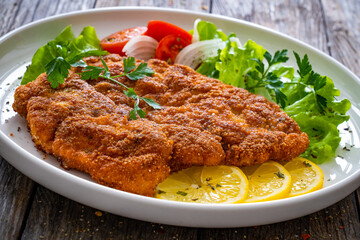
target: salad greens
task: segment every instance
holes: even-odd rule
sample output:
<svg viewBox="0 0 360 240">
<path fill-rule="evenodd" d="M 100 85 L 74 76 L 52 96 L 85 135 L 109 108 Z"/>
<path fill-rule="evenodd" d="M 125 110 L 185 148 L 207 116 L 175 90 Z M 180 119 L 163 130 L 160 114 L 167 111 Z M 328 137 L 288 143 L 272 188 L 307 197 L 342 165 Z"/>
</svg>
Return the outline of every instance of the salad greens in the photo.
<svg viewBox="0 0 360 240">
<path fill-rule="evenodd" d="M 39 48 L 33 56 L 31 65 L 27 69 L 22 80 L 21 84 L 25 84 L 32 81 L 38 77 L 41 73 L 46 72 L 48 76 L 48 80 L 53 88 L 57 88 L 59 84 L 63 83 L 65 78 L 67 77 L 72 64 L 78 65 L 78 61 L 87 56 L 100 56 L 108 53 L 102 50 L 94 28 L 90 26 L 84 27 L 79 36 L 76 39 L 69 25 L 53 40 L 49 42 L 45 45 Z"/>
<path fill-rule="evenodd" d="M 200 21 L 196 23 L 195 23 L 197 27 L 198 31 L 197 30 L 198 36 L 198 40 L 201 41 L 210 40 L 218 38 L 225 40 L 228 38 L 227 35 L 220 30 L 217 29 L 216 25 L 210 22 L 204 21 Z"/>
<path fill-rule="evenodd" d="M 226 47 L 218 50 L 218 56 L 205 59 L 197 69 L 197 71 L 208 76 L 217 78 L 225 83 L 235 86 L 244 88 L 253 93 L 263 95 L 271 101 L 278 103 L 284 111 L 298 123 L 302 131 L 308 134 L 310 141 L 308 149 L 301 155 L 317 163 L 325 162 L 335 156 L 335 152 L 341 140 L 337 126 L 343 122 L 348 120 L 349 116 L 345 114 L 351 107 L 350 101 L 346 99 L 339 101 L 335 98 L 340 95 L 340 91 L 336 89 L 332 80 L 326 76 L 322 76 L 314 71 L 306 54 L 301 58 L 298 53 L 294 52 L 298 70 L 295 72 L 294 68 L 283 65 L 288 61 L 287 50 L 278 51 L 272 56 L 265 48 L 250 40 L 240 47 L 236 41 L 230 41 L 236 35 L 232 33 L 224 40 L 227 41 Z M 206 39 L 209 40 L 208 36 L 213 36 L 213 39 L 219 38 L 217 33 L 219 30 L 211 24 L 205 21 L 199 21 L 194 32 L 200 36 L 207 36 Z"/>
</svg>

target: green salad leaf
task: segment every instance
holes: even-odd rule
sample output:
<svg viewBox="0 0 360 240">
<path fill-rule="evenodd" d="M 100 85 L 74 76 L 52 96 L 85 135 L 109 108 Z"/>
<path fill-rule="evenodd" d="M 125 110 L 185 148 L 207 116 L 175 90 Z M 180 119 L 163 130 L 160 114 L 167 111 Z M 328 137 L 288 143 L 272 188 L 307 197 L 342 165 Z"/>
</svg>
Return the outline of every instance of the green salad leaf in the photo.
<svg viewBox="0 0 360 240">
<path fill-rule="evenodd" d="M 84 27 L 80 35 L 76 38 L 70 26 L 68 26 L 53 40 L 49 42 L 45 45 L 39 48 L 33 56 L 31 64 L 27 69 L 22 80 L 21 84 L 25 84 L 34 80 L 42 73 L 45 72 L 48 74 L 48 80 L 53 88 L 55 88 L 60 84 L 64 82 L 64 79 L 68 74 L 72 64 L 78 65 L 78 61 L 87 56 L 100 56 L 108 53 L 102 50 L 94 28 L 90 26 Z"/>
<path fill-rule="evenodd" d="M 297 53 L 294 54 L 296 58 L 299 70 L 298 71 L 299 77 L 294 76 L 292 83 L 298 84 L 288 84 L 290 87 L 284 90 L 285 93 L 295 93 L 288 105 L 283 110 L 298 123 L 302 131 L 307 133 L 310 140 L 310 144 L 308 148 L 303 154 L 304 157 L 317 163 L 322 163 L 335 156 L 335 152 L 341 140 L 337 126 L 343 122 L 349 120 L 349 116 L 345 113 L 350 109 L 351 103 L 347 98 L 340 101 L 335 99 L 341 94 L 339 90 L 335 88 L 333 81 L 328 76 L 323 76 L 313 71 L 307 55 L 301 59 Z"/>
<path fill-rule="evenodd" d="M 201 41 L 214 39 L 219 38 L 223 40 L 225 40 L 228 38 L 227 35 L 220 30 L 218 30 L 216 25 L 210 22 L 206 21 L 199 21 L 196 27 L 199 35 L 199 40 Z"/>
</svg>

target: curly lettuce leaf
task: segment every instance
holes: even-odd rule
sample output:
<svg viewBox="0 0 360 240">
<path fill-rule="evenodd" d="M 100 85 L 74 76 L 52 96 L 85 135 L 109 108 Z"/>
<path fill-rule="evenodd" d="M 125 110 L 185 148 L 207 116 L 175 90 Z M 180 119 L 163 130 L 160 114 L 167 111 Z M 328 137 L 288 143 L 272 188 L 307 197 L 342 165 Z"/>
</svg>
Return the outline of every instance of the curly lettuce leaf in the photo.
<svg viewBox="0 0 360 240">
<path fill-rule="evenodd" d="M 351 103 L 347 98 L 340 101 L 336 101 L 336 97 L 340 95 L 340 91 L 335 88 L 333 81 L 329 78 L 325 76 L 325 85 L 316 92 L 326 100 L 326 108 L 324 109 L 318 107 L 316 96 L 313 92 L 306 92 L 302 87 L 300 90 L 302 94 L 307 93 L 304 97 L 300 98 L 296 95 L 299 99 L 293 103 L 284 108 L 284 111 L 297 122 L 303 132 L 305 132 L 309 136 L 310 142 L 308 149 L 304 152 L 302 156 L 317 163 L 321 163 L 335 157 L 335 153 L 341 139 L 339 136 L 339 132 L 337 126 L 343 122 L 349 120 L 349 116 L 345 113 L 350 109 Z"/>
<path fill-rule="evenodd" d="M 216 64 L 219 60 L 219 55 L 217 56 L 208 58 L 204 60 L 201 64 L 196 70 L 198 72 L 209 77 L 214 78 L 219 78 L 219 72 L 216 68 Z"/>
<path fill-rule="evenodd" d="M 53 66 L 49 66 L 48 64 L 52 62 L 55 63 L 60 63 L 59 59 L 65 59 L 66 63 L 66 66 L 70 66 L 67 64 L 72 64 L 84 57 L 94 55 L 103 55 L 107 53 L 106 51 L 102 51 L 99 39 L 98 39 L 94 28 L 90 26 L 85 27 L 78 37 L 76 38 L 70 26 L 68 26 L 53 40 L 50 41 L 45 45 L 39 48 L 35 53 L 32 59 L 31 64 L 27 69 L 22 79 L 21 84 L 25 84 L 34 80 L 42 73 L 51 70 L 62 69 L 61 73 L 60 75 L 50 71 L 54 77 L 54 79 L 59 79 L 59 76 L 65 74 L 67 70 L 65 70 L 60 66 L 57 68 Z M 52 85 L 57 87 L 58 83 L 57 82 Z M 45 67 L 48 65 L 48 68 Z"/>
<path fill-rule="evenodd" d="M 54 59 L 58 55 L 54 50 L 54 45 L 56 46 L 58 42 L 60 46 L 64 44 L 63 43 L 71 41 L 75 39 L 75 37 L 71 29 L 71 26 L 68 26 L 53 40 L 49 42 L 45 45 L 41 47 L 37 50 L 33 56 L 31 63 L 31 64 L 27 69 L 22 79 L 22 80 L 21 84 L 25 84 L 34 80 L 42 73 L 46 71 L 45 66 L 48 63 Z"/>
<path fill-rule="evenodd" d="M 219 38 L 223 40 L 227 40 L 227 35 L 225 34 L 220 30 L 218 30 L 216 25 L 210 22 L 204 21 L 199 21 L 197 24 L 196 28 L 199 36 L 199 41 L 209 40 Z"/>
<path fill-rule="evenodd" d="M 248 40 L 243 47 L 239 47 L 236 42 L 229 42 L 227 46 L 220 52 L 219 61 L 215 63 L 215 67 L 219 72 L 219 80 L 223 81 L 224 83 L 243 88 L 247 88 L 247 84 L 245 81 L 246 73 L 255 68 L 256 62 L 252 60 L 254 58 L 262 60 L 264 55 L 266 51 L 263 47 L 257 44 L 253 40 Z"/>
<path fill-rule="evenodd" d="M 303 157 L 308 159 L 317 163 L 322 163 L 334 157 L 335 156 L 335 152 L 339 144 L 341 139 L 336 125 L 329 122 L 328 120 L 328 116 L 319 115 L 315 115 L 311 116 L 308 112 L 306 113 L 299 113 L 292 117 L 299 125 L 302 131 L 307 133 L 309 137 L 310 141 L 309 147 L 307 149 L 302 155 Z"/>
</svg>

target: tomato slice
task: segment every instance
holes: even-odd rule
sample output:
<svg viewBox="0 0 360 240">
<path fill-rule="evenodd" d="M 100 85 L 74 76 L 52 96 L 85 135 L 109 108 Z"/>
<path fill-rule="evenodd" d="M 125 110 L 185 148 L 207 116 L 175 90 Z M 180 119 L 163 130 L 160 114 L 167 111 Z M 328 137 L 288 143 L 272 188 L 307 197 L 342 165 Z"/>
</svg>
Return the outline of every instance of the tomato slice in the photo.
<svg viewBox="0 0 360 240">
<path fill-rule="evenodd" d="M 141 27 L 135 27 L 123 30 L 112 34 L 102 39 L 100 43 L 102 48 L 107 51 L 111 53 L 116 53 L 122 55 L 120 56 L 125 56 L 125 54 L 122 50 L 123 48 L 129 40 L 137 36 L 139 36 L 146 32 L 147 28 L 145 27 L 139 26 Z"/>
<path fill-rule="evenodd" d="M 191 41 L 192 37 L 190 33 L 183 29 L 177 26 L 163 21 L 153 20 L 148 22 L 147 31 L 143 34 L 152 37 L 158 41 L 161 41 L 162 38 L 168 35 L 176 34 L 187 40 Z"/>
<path fill-rule="evenodd" d="M 176 57 L 181 50 L 188 45 L 191 44 L 191 40 L 187 39 L 180 35 L 176 35 L 174 34 L 172 35 L 168 35 L 162 38 L 157 47 L 155 54 L 155 58 L 166 61 L 169 63 L 174 63 Z"/>
</svg>

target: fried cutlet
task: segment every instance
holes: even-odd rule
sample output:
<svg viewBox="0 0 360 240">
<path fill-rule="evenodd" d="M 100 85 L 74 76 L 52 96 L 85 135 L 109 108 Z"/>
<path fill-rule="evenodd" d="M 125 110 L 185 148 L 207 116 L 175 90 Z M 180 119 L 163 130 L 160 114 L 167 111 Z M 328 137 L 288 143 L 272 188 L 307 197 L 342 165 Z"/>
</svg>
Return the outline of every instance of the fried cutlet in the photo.
<svg viewBox="0 0 360 240">
<path fill-rule="evenodd" d="M 89 173 L 94 180 L 107 186 L 130 192 L 148 196 L 153 196 L 154 188 L 169 175 L 171 169 L 180 169 L 194 165 L 219 165 L 223 160 L 225 155 L 220 144 L 220 139 L 206 131 L 202 131 L 188 126 L 180 126 L 172 124 L 160 124 L 144 119 L 129 121 L 127 117 L 131 108 L 126 105 L 116 104 L 109 98 L 98 92 L 86 82 L 80 79 L 79 75 L 71 73 L 64 83 L 55 90 L 51 88 L 45 74 L 40 75 L 36 80 L 16 89 L 13 107 L 18 113 L 27 118 L 28 124 L 33 140 L 38 148 L 57 157 L 61 162 L 62 166 L 67 169 L 75 169 Z"/>
<path fill-rule="evenodd" d="M 170 172 L 196 165 L 221 165 L 247 166 L 271 160 L 279 161 L 288 160 L 299 155 L 307 148 L 309 140 L 306 134 L 301 132 L 299 126 L 275 104 L 260 96 L 255 95 L 242 89 L 226 85 L 217 80 L 203 76 L 188 67 L 179 65 L 171 65 L 159 60 L 151 60 L 147 63 L 156 72 L 153 76 L 134 81 L 122 76 L 116 80 L 134 89 L 139 96 L 153 99 L 163 107 L 156 111 L 141 101 L 139 106 L 147 112 L 145 119 L 129 120 L 128 116 L 134 104 L 134 100 L 125 96 L 122 86 L 102 78 L 86 81 L 82 80 L 78 74 L 81 68 L 74 68 L 65 82 L 56 89 L 52 89 L 45 74 L 40 75 L 36 80 L 16 89 L 15 94 L 14 110 L 27 119 L 31 135 L 38 148 L 57 157 L 65 168 L 71 168 L 86 172 L 96 181 L 107 186 L 130 192 L 152 197 L 156 185 L 165 179 Z M 117 55 L 109 55 L 104 57 L 113 76 L 123 73 L 122 58 Z M 96 57 L 89 57 L 84 60 L 90 65 L 101 66 L 101 61 Z"/>
</svg>

